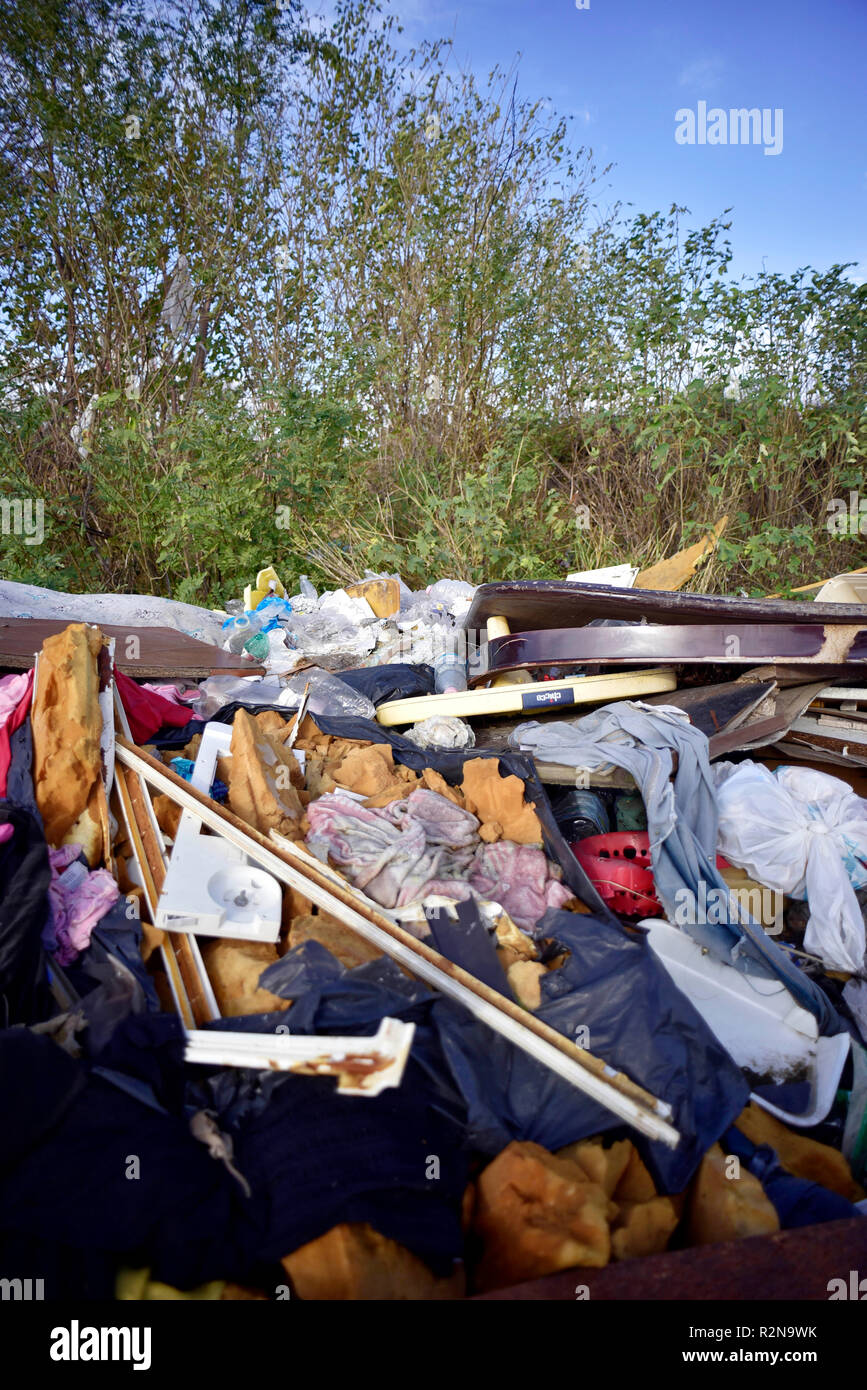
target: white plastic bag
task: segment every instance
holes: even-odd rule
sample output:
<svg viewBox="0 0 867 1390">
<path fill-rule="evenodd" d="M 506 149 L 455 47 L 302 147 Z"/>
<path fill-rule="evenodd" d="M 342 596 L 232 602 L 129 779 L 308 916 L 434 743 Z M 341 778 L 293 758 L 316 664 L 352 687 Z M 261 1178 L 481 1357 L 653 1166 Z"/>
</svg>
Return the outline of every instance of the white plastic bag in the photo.
<svg viewBox="0 0 867 1390">
<path fill-rule="evenodd" d="M 451 614 L 458 619 L 462 619 L 469 610 L 476 590 L 474 586 L 464 581 L 445 579 L 440 579 L 427 588 L 427 593 L 431 599 L 445 604 Z"/>
<path fill-rule="evenodd" d="M 854 972 L 861 970 L 865 956 L 865 926 L 854 889 L 867 884 L 867 803 L 840 780 L 807 767 L 787 766 L 778 768 L 775 775 L 762 765 L 746 761 L 735 766 L 724 764 L 715 767 L 719 816 L 718 852 L 766 887 L 809 902 L 810 915 L 804 939 L 804 949 L 820 957 L 829 968 Z"/>
<path fill-rule="evenodd" d="M 470 725 L 459 718 L 447 716 L 433 716 L 416 723 L 404 731 L 403 736 L 418 747 L 425 749 L 460 750 L 475 747 L 475 735 Z"/>
</svg>

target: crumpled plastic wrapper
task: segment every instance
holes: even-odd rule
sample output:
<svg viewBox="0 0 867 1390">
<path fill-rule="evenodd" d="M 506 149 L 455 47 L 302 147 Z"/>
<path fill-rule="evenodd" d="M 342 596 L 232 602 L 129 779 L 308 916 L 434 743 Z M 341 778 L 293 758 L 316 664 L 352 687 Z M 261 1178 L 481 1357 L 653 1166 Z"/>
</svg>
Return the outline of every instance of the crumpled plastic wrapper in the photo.
<svg viewBox="0 0 867 1390">
<path fill-rule="evenodd" d="M 318 667 L 309 667 L 298 672 L 284 682 L 283 690 L 277 703 L 288 708 L 298 708 L 308 683 L 310 687 L 307 709 L 313 714 L 369 719 L 375 719 L 375 707 L 368 697 L 357 691 L 334 675 Z"/>
<path fill-rule="evenodd" d="M 475 747 L 475 735 L 469 724 L 457 717 L 443 716 L 432 716 L 413 725 L 405 731 L 404 736 L 420 748 L 434 748 L 444 750 L 461 750 Z"/>
<path fill-rule="evenodd" d="M 210 719 L 225 705 L 236 701 L 248 705 L 275 705 L 291 710 L 299 707 L 306 685 L 310 685 L 308 708 L 312 714 L 374 719 L 375 707 L 370 700 L 334 675 L 318 667 L 307 666 L 286 679 L 275 673 L 260 677 L 239 677 L 231 675 L 214 675 L 199 684 L 200 696 L 193 706 L 193 712 L 205 719 Z"/>
<path fill-rule="evenodd" d="M 453 617 L 459 621 L 463 619 L 470 607 L 476 591 L 476 587 L 464 581 L 445 579 L 440 579 L 427 588 L 427 596 L 436 602 L 444 604 Z"/>
<path fill-rule="evenodd" d="M 376 632 L 373 622 L 358 626 L 338 608 L 323 608 L 313 613 L 293 615 L 286 625 L 290 640 L 296 649 L 306 657 L 320 659 L 339 654 L 359 658 L 367 657 L 376 645 Z"/>
</svg>

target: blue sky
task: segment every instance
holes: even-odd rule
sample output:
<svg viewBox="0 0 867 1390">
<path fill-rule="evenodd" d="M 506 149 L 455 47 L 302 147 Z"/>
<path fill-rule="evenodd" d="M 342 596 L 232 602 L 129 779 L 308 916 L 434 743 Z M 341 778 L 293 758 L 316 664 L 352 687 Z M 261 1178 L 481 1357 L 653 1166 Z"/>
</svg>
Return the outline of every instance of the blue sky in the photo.
<svg viewBox="0 0 867 1390">
<path fill-rule="evenodd" d="M 392 8 L 405 25 L 406 41 L 445 36 L 453 38 L 455 61 L 484 76 L 495 63 L 508 69 L 520 53 L 519 90 L 527 97 L 547 96 L 558 110 L 574 115 L 573 138 L 592 148 L 597 165 L 615 164 L 602 190 L 603 200 L 634 204 L 636 211 L 666 210 L 674 202 L 690 208 L 694 226 L 731 207 L 732 273 L 751 275 L 763 268 L 788 273 L 807 264 L 823 270 L 835 262 L 857 262 L 851 276 L 861 282 L 867 271 L 867 0 L 660 0 L 589 0 L 589 8 L 577 10 L 575 0 L 393 0 Z M 675 112 L 682 108 L 697 109 L 700 100 L 710 107 L 783 109 L 781 153 L 767 156 L 761 144 L 689 145 L 675 143 Z"/>
</svg>

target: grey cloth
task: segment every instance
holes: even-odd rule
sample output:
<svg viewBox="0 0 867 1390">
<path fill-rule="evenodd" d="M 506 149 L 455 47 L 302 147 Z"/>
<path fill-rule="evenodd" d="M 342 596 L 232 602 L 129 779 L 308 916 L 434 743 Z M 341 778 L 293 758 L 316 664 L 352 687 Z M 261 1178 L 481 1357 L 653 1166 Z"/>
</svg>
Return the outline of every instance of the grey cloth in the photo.
<svg viewBox="0 0 867 1390">
<path fill-rule="evenodd" d="M 822 1032 L 837 1033 L 844 1026 L 826 996 L 734 901 L 716 865 L 718 813 L 706 734 L 691 724 L 685 712 L 672 706 L 649 706 L 637 701 L 620 701 L 575 720 L 544 723 L 529 721 L 516 726 L 509 743 L 543 761 L 593 770 L 614 766 L 627 770 L 640 788 L 646 809 L 656 892 L 668 916 L 718 959 L 746 973 L 781 979 L 795 998 L 817 1018 Z M 677 769 L 672 780 L 673 753 L 677 753 Z"/>
</svg>

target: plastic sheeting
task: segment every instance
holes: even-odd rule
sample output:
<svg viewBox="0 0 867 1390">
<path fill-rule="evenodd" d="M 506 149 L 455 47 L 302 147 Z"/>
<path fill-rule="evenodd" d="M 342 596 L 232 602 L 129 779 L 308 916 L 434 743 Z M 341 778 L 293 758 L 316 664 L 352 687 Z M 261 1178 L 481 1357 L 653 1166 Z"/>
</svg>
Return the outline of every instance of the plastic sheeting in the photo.
<svg viewBox="0 0 867 1390">
<path fill-rule="evenodd" d="M 126 1256 L 139 1246 L 161 1279 L 185 1288 L 216 1276 L 256 1282 L 268 1266 L 342 1222 L 370 1222 L 380 1233 L 407 1246 L 443 1275 L 463 1251 L 460 1211 L 469 1168 L 460 1119 L 430 1107 L 436 1087 L 413 1061 L 402 1086 L 366 1098 L 340 1096 L 332 1079 L 284 1074 L 263 1105 L 241 1107 L 227 1102 L 270 1078 L 252 1071 L 215 1071 L 184 1063 L 182 1024 L 171 1016 L 139 1016 L 122 1025 L 87 1076 L 87 1083 L 58 1129 L 48 1135 L 32 1122 L 30 1099 L 0 1079 L 0 1100 L 11 1089 L 36 1144 L 12 1172 L 0 1174 L 0 1273 L 13 1272 L 4 1261 L 8 1233 L 24 1235 L 29 1252 L 51 1256 L 53 1245 L 71 1246 L 81 1262 L 94 1249 Z M 201 1108 L 213 1113 L 220 1131 L 231 1135 L 235 1167 L 248 1182 L 251 1196 L 244 1196 L 235 1178 L 190 1134 L 190 1116 Z M 32 1095 L 51 1090 L 51 1049 L 39 1048 L 47 1078 L 34 1069 Z M 140 1181 L 129 1181 L 117 1154 L 140 1156 Z M 82 1072 L 54 1047 L 63 1076 Z M 436 1178 L 425 1171 L 431 1154 L 441 1161 Z"/>
<path fill-rule="evenodd" d="M 81 996 L 81 1010 L 87 1023 L 83 1043 L 88 1053 L 94 1056 L 108 1043 L 116 1027 L 132 1014 L 159 1013 L 161 1007 L 152 978 L 141 956 L 142 927 L 139 918 L 127 916 L 128 904 L 122 897 L 102 918 L 94 929 L 89 948 L 74 965 L 66 969 L 66 978 Z"/>
<path fill-rule="evenodd" d="M 46 588 L 9 581 L 0 581 L 0 617 L 62 619 L 71 622 L 107 623 L 124 627 L 167 627 L 214 645 L 221 645 L 223 616 L 209 610 L 166 598 L 132 594 L 67 594 Z"/>
</svg>

